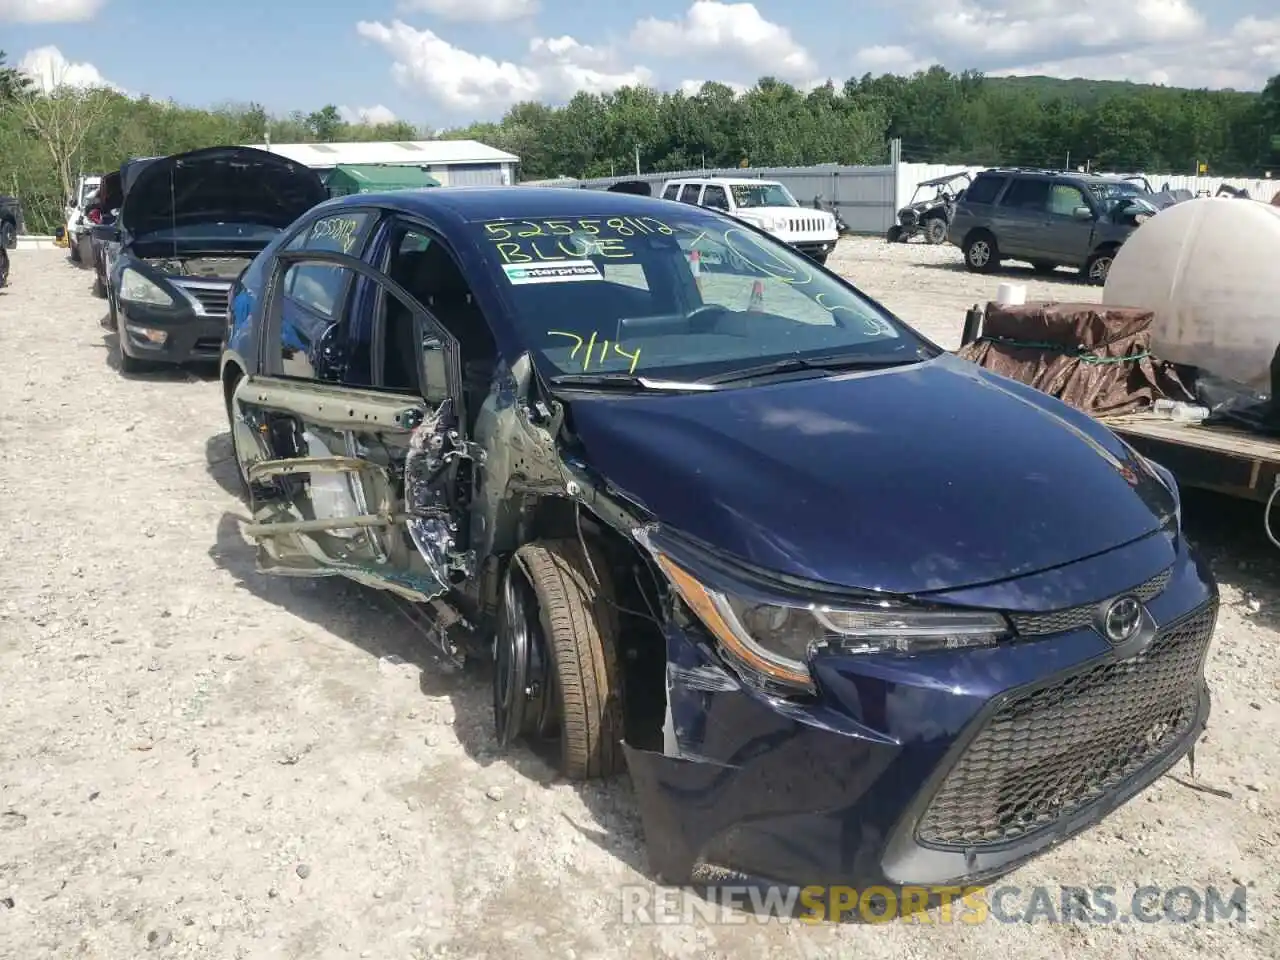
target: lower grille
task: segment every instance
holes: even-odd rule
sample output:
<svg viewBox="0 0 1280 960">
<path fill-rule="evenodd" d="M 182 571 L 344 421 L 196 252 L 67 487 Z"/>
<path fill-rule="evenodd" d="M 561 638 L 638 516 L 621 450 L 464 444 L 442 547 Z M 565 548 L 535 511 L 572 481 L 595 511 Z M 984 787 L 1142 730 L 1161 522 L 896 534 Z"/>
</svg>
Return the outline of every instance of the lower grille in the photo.
<svg viewBox="0 0 1280 960">
<path fill-rule="evenodd" d="M 228 311 L 230 292 L 230 285 L 212 285 L 205 283 L 198 285 L 188 282 L 179 282 L 178 285 L 198 302 L 206 315 L 217 317 L 224 317 Z"/>
<path fill-rule="evenodd" d="M 940 847 L 978 848 L 1020 840 L 1078 812 L 1172 750 L 1193 724 L 1197 713 L 1203 661 L 1217 619 L 1216 599 L 1182 620 L 1163 629 L 1145 651 L 1132 658 L 1097 664 L 1050 686 L 1014 698 L 991 717 L 951 769 L 921 819 L 916 831 L 919 842 Z"/>
<path fill-rule="evenodd" d="M 192 347 L 193 352 L 216 353 L 220 352 L 222 347 L 222 342 L 221 338 L 211 337 L 202 337 L 195 340 Z"/>
</svg>

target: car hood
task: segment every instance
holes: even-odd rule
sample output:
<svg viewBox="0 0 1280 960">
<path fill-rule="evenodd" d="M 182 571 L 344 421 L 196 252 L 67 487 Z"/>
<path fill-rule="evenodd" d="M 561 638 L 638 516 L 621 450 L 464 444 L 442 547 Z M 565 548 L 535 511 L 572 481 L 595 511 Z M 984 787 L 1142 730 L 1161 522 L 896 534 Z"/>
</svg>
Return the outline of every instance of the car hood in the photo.
<svg viewBox="0 0 1280 960">
<path fill-rule="evenodd" d="M 789 217 L 812 217 L 829 218 L 834 221 L 834 216 L 828 212 L 799 206 L 768 206 L 756 207 L 738 208 L 737 214 L 743 218 L 760 217 L 770 218 Z"/>
<path fill-rule="evenodd" d="M 124 179 L 124 197 L 119 221 L 136 237 L 178 225 L 216 221 L 256 223 L 283 229 L 312 207 L 328 198 L 319 176 L 308 167 L 275 154 L 245 147 L 214 147 L 177 155 L 135 162 Z"/>
<path fill-rule="evenodd" d="M 1175 509 L 1174 497 L 1125 444 L 1097 422 L 1051 397 L 948 354 L 911 367 L 692 394 L 573 394 L 568 403 L 588 464 L 615 488 L 653 513 L 658 522 L 748 563 L 788 575 L 845 587 L 917 594 L 990 583 L 1052 568 L 1113 549 L 1159 530 Z"/>
</svg>

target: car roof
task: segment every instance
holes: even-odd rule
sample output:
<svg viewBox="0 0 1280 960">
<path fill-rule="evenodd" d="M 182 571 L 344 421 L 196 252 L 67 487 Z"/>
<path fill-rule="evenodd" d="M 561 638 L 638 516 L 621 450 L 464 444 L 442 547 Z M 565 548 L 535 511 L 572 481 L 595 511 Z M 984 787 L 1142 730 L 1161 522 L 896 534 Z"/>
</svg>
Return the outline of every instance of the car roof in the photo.
<svg viewBox="0 0 1280 960">
<path fill-rule="evenodd" d="M 430 218 L 447 218 L 459 223 L 492 220 L 510 220 L 588 216 L 658 216 L 671 209 L 671 202 L 635 194 L 576 188 L 511 186 L 507 187 L 456 187 L 412 189 L 353 195 L 330 200 L 320 206 L 327 210 L 373 206 Z"/>
<path fill-rule="evenodd" d="M 982 171 L 979 175 L 1010 176 L 1033 178 L 1063 178 L 1092 183 L 1101 183 L 1116 182 L 1116 177 L 1075 171 L 1040 169 L 1006 168 L 997 167 Z"/>
<path fill-rule="evenodd" d="M 683 177 L 669 179 L 666 183 L 687 183 L 710 184 L 739 185 L 779 184 L 780 181 L 770 179 L 752 178 L 709 177 Z"/>
</svg>

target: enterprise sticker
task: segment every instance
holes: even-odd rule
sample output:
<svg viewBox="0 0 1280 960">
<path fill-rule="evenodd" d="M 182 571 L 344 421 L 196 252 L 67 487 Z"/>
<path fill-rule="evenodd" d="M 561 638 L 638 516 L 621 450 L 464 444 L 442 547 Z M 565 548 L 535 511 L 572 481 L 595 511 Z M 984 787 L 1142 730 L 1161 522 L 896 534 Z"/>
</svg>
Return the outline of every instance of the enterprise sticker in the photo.
<svg viewBox="0 0 1280 960">
<path fill-rule="evenodd" d="M 588 259 L 578 261 L 562 261 L 536 264 L 504 264 L 503 269 L 509 281 L 513 284 L 518 284 L 596 280 L 603 279 L 595 264 Z"/>
</svg>

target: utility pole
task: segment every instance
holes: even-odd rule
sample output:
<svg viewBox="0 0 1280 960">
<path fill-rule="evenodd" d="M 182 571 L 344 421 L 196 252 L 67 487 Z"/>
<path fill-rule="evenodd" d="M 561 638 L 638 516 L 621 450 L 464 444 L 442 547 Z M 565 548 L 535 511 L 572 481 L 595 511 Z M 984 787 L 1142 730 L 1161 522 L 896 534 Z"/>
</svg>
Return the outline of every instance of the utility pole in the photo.
<svg viewBox="0 0 1280 960">
<path fill-rule="evenodd" d="M 641 174 L 640 159 L 640 148 L 638 144 L 635 147 L 635 173 L 637 178 L 639 178 Z"/>
<path fill-rule="evenodd" d="M 1066 161 L 1064 169 L 1069 172 L 1071 168 L 1070 159 L 1070 152 L 1069 149 L 1066 153 Z"/>
</svg>

